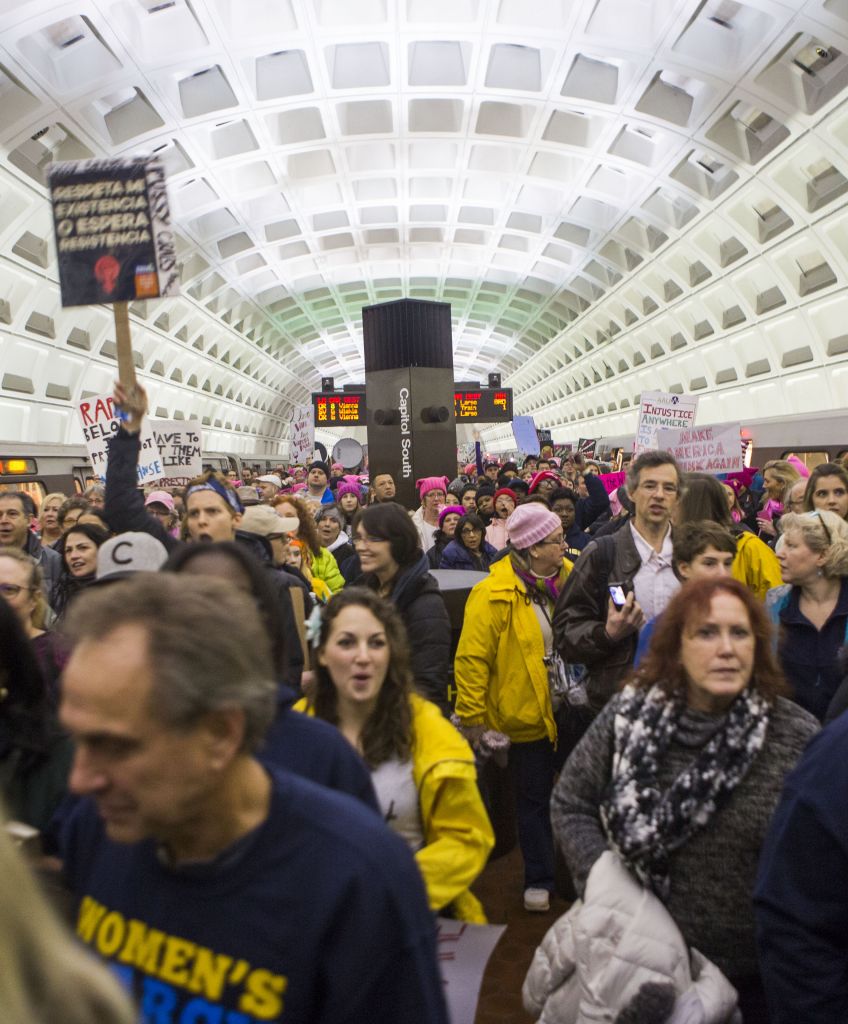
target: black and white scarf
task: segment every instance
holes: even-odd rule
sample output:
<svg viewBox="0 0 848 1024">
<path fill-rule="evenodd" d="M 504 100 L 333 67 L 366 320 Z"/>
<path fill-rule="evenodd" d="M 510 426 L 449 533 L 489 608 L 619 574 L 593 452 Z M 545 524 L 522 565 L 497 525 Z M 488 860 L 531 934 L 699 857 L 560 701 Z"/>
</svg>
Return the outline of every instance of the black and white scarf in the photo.
<svg viewBox="0 0 848 1024">
<path fill-rule="evenodd" d="M 660 767 L 678 729 L 686 704 L 683 695 L 669 696 L 657 685 L 648 690 L 627 686 L 622 692 L 614 719 L 614 752 L 612 776 L 601 806 L 601 817 L 610 843 L 642 882 L 661 898 L 669 896 L 668 862 L 670 854 L 707 825 L 717 808 L 745 776 L 765 740 L 769 718 L 769 703 L 755 691 L 747 687 L 733 702 L 720 727 L 689 765 L 664 792 L 658 785 Z"/>
</svg>

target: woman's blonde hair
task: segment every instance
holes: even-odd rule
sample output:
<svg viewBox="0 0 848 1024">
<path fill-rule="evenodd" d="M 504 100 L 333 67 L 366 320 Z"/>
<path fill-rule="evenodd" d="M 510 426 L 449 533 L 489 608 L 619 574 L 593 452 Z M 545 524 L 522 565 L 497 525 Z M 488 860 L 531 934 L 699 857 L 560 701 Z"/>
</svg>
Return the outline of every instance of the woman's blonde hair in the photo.
<svg viewBox="0 0 848 1024">
<path fill-rule="evenodd" d="M 75 940 L 56 915 L 35 880 L 27 864 L 3 825 L 0 829 L 0 880 L 3 910 L 0 920 L 0 1013 L 4 1024 L 112 1024 L 134 1024 L 137 1017 L 129 1000 L 107 968 Z M 3 823 L 7 817 L 0 811 Z"/>
<path fill-rule="evenodd" d="M 43 497 L 39 511 L 39 521 L 43 515 L 46 503 L 52 499 L 59 499 L 60 506 L 67 500 L 67 496 L 61 492 L 50 492 Z"/>
<path fill-rule="evenodd" d="M 784 536 L 791 531 L 796 531 L 800 534 L 805 545 L 812 551 L 817 554 L 826 552 L 826 559 L 822 567 L 823 575 L 830 578 L 848 577 L 848 523 L 834 512 L 823 510 L 816 510 L 806 513 L 788 513 L 781 518 L 781 529 Z"/>
<path fill-rule="evenodd" d="M 43 573 L 40 566 L 33 558 L 20 548 L 4 547 L 0 549 L 0 558 L 7 558 L 22 564 L 29 572 L 28 587 L 34 592 L 35 606 L 31 618 L 32 625 L 37 629 L 46 630 L 46 624 L 50 616 L 50 610 L 43 589 Z"/>
<path fill-rule="evenodd" d="M 765 463 L 762 472 L 770 471 L 776 477 L 780 480 L 784 491 L 801 478 L 801 474 L 795 466 L 786 460 L 776 459 Z"/>
</svg>

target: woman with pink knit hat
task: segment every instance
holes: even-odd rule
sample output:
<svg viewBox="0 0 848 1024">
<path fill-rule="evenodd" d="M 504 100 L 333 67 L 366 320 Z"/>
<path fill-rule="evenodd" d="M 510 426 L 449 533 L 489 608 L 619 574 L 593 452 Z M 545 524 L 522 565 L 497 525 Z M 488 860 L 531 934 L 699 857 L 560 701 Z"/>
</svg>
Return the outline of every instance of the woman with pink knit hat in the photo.
<svg viewBox="0 0 848 1024">
<path fill-rule="evenodd" d="M 421 505 L 411 517 L 421 538 L 422 551 L 427 554 L 435 542 L 434 534 L 439 528 L 439 515 L 446 502 L 447 488 L 450 481 L 446 476 L 420 478 L 416 483 L 421 501 Z"/>
<path fill-rule="evenodd" d="M 491 565 L 489 576 L 473 588 L 466 605 L 463 627 L 454 663 L 457 693 L 456 710 L 464 734 L 474 746 L 488 728 L 507 734 L 511 741 L 508 762 L 515 794 L 519 839 L 525 867 L 524 906 L 529 911 L 547 911 L 554 886 L 554 848 L 548 807 L 558 764 L 555 712 L 563 699 L 563 671 L 553 646 L 552 617 L 555 603 L 572 566 L 563 556 L 563 528 L 559 517 L 539 501 L 518 505 L 507 521 L 509 536 L 508 554 Z"/>
<path fill-rule="evenodd" d="M 344 519 L 343 528 L 348 535 L 352 537 L 352 526 L 354 517 L 361 507 L 361 488 L 359 482 L 354 478 L 346 477 L 339 482 L 336 488 L 336 503 Z"/>
</svg>

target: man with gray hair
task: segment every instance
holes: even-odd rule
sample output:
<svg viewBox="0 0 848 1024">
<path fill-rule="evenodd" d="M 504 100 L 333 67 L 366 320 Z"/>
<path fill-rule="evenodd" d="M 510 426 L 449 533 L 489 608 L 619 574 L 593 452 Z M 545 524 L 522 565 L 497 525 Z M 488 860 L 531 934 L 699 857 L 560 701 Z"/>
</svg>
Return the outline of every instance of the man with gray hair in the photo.
<svg viewBox="0 0 848 1024">
<path fill-rule="evenodd" d="M 207 577 L 141 573 L 138 578 L 83 595 L 71 610 L 66 628 L 75 646 L 65 672 L 61 716 L 77 747 L 69 786 L 83 799 L 65 827 L 63 849 L 66 876 L 77 901 L 76 931 L 81 939 L 111 964 L 138 998 L 142 1016 L 149 1021 L 217 1021 L 235 1024 L 318 1022 L 443 1024 L 446 1014 L 436 959 L 435 930 L 420 875 L 407 848 L 373 813 L 353 800 L 259 762 L 254 755 L 274 715 L 276 690 L 267 637 L 254 604 L 234 587 Z"/>
</svg>

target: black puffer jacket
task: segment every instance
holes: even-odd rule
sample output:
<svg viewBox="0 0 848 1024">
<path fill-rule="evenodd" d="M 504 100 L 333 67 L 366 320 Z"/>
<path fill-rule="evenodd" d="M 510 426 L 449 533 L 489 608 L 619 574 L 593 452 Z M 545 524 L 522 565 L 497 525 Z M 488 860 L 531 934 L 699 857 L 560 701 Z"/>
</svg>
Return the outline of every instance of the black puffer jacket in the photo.
<svg viewBox="0 0 848 1024">
<path fill-rule="evenodd" d="M 447 692 L 450 659 L 451 629 L 448 613 L 436 579 L 430 574 L 427 556 L 423 554 L 417 562 L 401 569 L 393 584 L 390 599 L 400 614 L 406 627 L 410 646 L 412 672 L 419 693 L 436 704 L 446 713 L 449 707 Z M 354 583 L 379 590 L 379 581 L 375 575 L 369 574 L 358 578 Z"/>
</svg>

